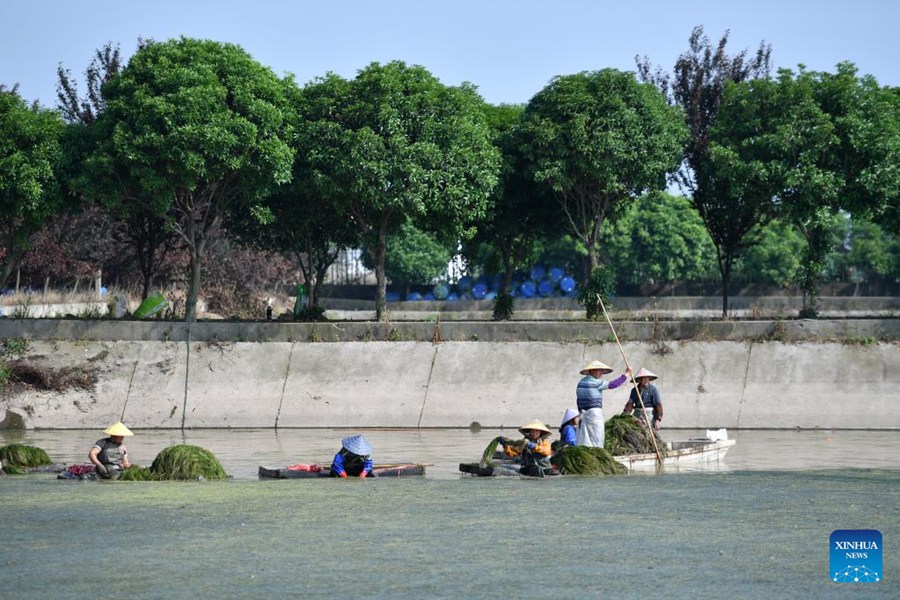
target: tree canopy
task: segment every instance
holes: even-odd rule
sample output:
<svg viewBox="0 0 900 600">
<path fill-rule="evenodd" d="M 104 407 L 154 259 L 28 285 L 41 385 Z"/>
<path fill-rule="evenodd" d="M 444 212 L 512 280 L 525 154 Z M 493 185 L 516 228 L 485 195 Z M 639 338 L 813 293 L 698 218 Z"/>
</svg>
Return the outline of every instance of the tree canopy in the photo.
<svg viewBox="0 0 900 600">
<path fill-rule="evenodd" d="M 563 210 L 571 231 L 587 248 L 590 270 L 600 266 L 599 246 L 601 226 L 616 206 L 649 190 L 664 188 L 667 173 L 676 168 L 681 159 L 682 147 L 687 135 L 680 109 L 668 106 L 665 98 L 653 85 L 638 83 L 633 74 L 610 69 L 555 78 L 528 103 L 523 118 L 523 150 L 528 175 L 554 193 Z"/>
<path fill-rule="evenodd" d="M 376 273 L 376 312 L 378 320 L 385 317 L 385 250 L 388 237 L 396 233 L 406 220 L 449 241 L 469 237 L 474 231 L 472 225 L 487 215 L 491 193 L 498 179 L 499 153 L 492 144 L 483 109 L 483 101 L 472 86 L 466 84 L 456 87 L 443 85 L 424 68 L 397 61 L 385 64 L 372 63 L 346 86 L 332 85 L 334 98 L 330 113 L 319 120 L 316 133 L 329 142 L 320 155 L 310 157 L 317 177 L 329 180 L 338 212 L 346 213 L 353 220 L 371 257 Z"/>
<path fill-rule="evenodd" d="M 182 38 L 161 43 L 149 42 L 134 54 L 125 68 L 102 88 L 106 108 L 95 123 L 101 134 L 88 162 L 88 174 L 81 184 L 87 194 L 103 196 L 113 202 L 136 203 L 165 218 L 168 225 L 176 230 L 189 250 L 191 260 L 185 319 L 193 321 L 199 288 L 202 261 L 209 232 L 218 227 L 227 210 L 240 206 L 249 211 L 278 186 L 290 180 L 293 151 L 286 141 L 284 82 L 237 46 L 210 41 Z"/>
<path fill-rule="evenodd" d="M 702 25 L 694 28 L 689 38 L 689 50 L 678 57 L 671 74 L 659 68 L 653 69 L 648 58 L 636 59 L 640 79 L 654 83 L 665 94 L 671 103 L 682 107 L 684 118 L 690 132 L 684 151 L 684 161 L 674 178 L 684 193 L 690 197 L 703 220 L 716 247 L 723 287 L 723 316 L 727 314 L 729 287 L 732 266 L 742 250 L 755 242 L 748 234 L 753 231 L 757 218 L 762 222 L 768 217 L 760 209 L 764 200 L 747 189 L 723 186 L 709 163 L 710 132 L 717 120 L 727 83 L 767 78 L 770 70 L 771 47 L 762 41 L 754 56 L 749 56 L 746 50 L 731 55 L 727 53 L 728 30 L 714 46 L 705 34 Z"/>
<path fill-rule="evenodd" d="M 44 221 L 61 208 L 62 199 L 59 193 L 58 167 L 62 154 L 61 139 L 65 126 L 57 113 L 33 105 L 29 106 L 18 94 L 16 89 L 7 90 L 0 86 L 0 289 L 4 286 L 29 245 L 29 237 L 40 228 Z"/>
</svg>

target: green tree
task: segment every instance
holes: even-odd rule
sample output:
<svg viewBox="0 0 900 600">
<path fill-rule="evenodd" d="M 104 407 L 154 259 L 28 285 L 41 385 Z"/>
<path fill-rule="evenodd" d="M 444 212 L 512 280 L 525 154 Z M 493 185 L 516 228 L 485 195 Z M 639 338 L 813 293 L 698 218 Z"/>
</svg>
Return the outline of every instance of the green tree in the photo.
<svg viewBox="0 0 900 600">
<path fill-rule="evenodd" d="M 523 105 L 487 105 L 486 112 L 494 142 L 501 152 L 502 164 L 499 183 L 494 192 L 493 208 L 487 218 L 479 223 L 476 236 L 463 247 L 469 264 L 487 267 L 489 272 L 501 272 L 503 277 L 495 303 L 495 308 L 506 306 L 507 310 L 495 310 L 495 319 L 506 320 L 512 316 L 512 300 L 508 299 L 512 277 L 516 270 L 532 263 L 540 240 L 558 219 L 554 219 L 554 209 L 558 210 L 556 203 L 526 176 L 521 148 L 520 122 L 525 109 Z"/>
<path fill-rule="evenodd" d="M 318 133 L 329 142 L 330 149 L 310 158 L 317 177 L 329 179 L 340 212 L 347 214 L 356 226 L 375 266 L 376 280 L 376 316 L 380 320 L 386 317 L 386 287 L 385 256 L 388 238 L 398 232 L 403 223 L 409 220 L 418 228 L 433 232 L 449 242 L 470 237 L 475 223 L 487 216 L 491 192 L 496 184 L 499 168 L 499 153 L 492 144 L 483 109 L 484 102 L 469 83 L 454 87 L 443 85 L 424 68 L 396 61 L 386 64 L 372 63 L 360 72 L 339 95 L 332 114 L 319 122 Z"/>
<path fill-rule="evenodd" d="M 770 161 L 772 153 L 777 152 L 776 143 L 768 138 L 762 140 L 755 138 L 758 132 L 770 126 L 778 117 L 774 108 L 777 104 L 777 85 L 769 79 L 755 79 L 741 83 L 728 82 L 722 102 L 718 108 L 716 123 L 708 132 L 708 141 L 705 160 L 696 166 L 697 180 L 703 181 L 705 201 L 700 205 L 694 199 L 716 249 L 716 257 L 722 284 L 722 314 L 724 318 L 728 313 L 732 273 L 742 254 L 757 244 L 767 224 L 776 215 L 778 187 L 778 167 Z"/>
<path fill-rule="evenodd" d="M 86 175 L 80 184 L 85 194 L 103 197 L 111 203 L 134 203 L 163 218 L 183 241 L 190 255 L 185 321 L 193 321 L 195 316 L 203 258 L 210 233 L 219 227 L 227 210 L 253 210 L 276 186 L 290 180 L 293 151 L 284 139 L 286 133 L 284 83 L 237 46 L 210 41 L 182 38 L 161 43 L 149 42 L 138 50 L 121 72 L 102 87 L 105 109 L 94 125 L 98 128 L 97 144 L 88 159 Z"/>
<path fill-rule="evenodd" d="M 401 225 L 400 230 L 388 239 L 385 254 L 385 273 L 392 283 L 405 287 L 407 295 L 411 285 L 426 285 L 446 274 L 448 265 L 455 251 L 445 243 L 437 239 L 434 235 L 418 229 L 410 222 Z M 374 266 L 371 262 L 371 253 L 367 251 L 363 257 L 363 264 L 371 270 Z"/>
<path fill-rule="evenodd" d="M 877 217 L 890 214 L 900 192 L 900 124 L 895 94 L 879 87 L 872 77 L 858 78 L 853 64 L 841 63 L 836 74 L 808 72 L 801 67 L 798 73 L 782 68 L 776 81 L 734 86 L 721 109 L 717 129 L 725 123 L 747 123 L 746 106 L 763 118 L 753 122 L 751 130 L 722 143 L 721 151 L 738 157 L 738 162 L 718 171 L 724 179 L 736 171 L 735 166 L 749 165 L 763 175 L 757 179 L 766 193 L 777 199 L 778 214 L 804 234 L 806 245 L 798 277 L 804 300 L 801 317 L 817 317 L 818 289 L 833 248 L 833 228 L 841 208 L 855 215 Z"/>
<path fill-rule="evenodd" d="M 102 87 L 122 70 L 121 52 L 118 45 L 108 42 L 96 52 L 85 72 L 85 96 L 80 94 L 78 81 L 61 64 L 58 68 L 57 94 L 59 110 L 69 125 L 66 137 L 64 168 L 62 176 L 64 184 L 78 180 L 83 161 L 92 145 L 92 138 L 96 131 L 92 126 L 105 109 L 105 101 L 102 94 Z M 162 269 L 170 253 L 175 251 L 179 240 L 172 228 L 166 226 L 166 219 L 140 204 L 118 200 L 103 207 L 117 220 L 112 224 L 111 231 L 117 240 L 127 245 L 132 251 L 141 274 L 142 286 L 141 298 L 148 298 L 155 277 Z M 95 203 L 96 198 L 82 198 L 85 204 Z M 138 48 L 145 46 L 146 41 L 138 40 Z M 83 209 L 88 213 L 93 209 L 86 204 Z M 123 174 L 122 182 L 128 175 Z"/>
<path fill-rule="evenodd" d="M 36 103 L 30 106 L 19 95 L 16 87 L 9 90 L 0 85 L 0 288 L 5 286 L 12 272 L 28 248 L 30 236 L 39 230 L 43 223 L 63 207 L 63 200 L 59 192 L 57 173 L 62 153 L 61 139 L 64 131 L 64 123 L 56 112 L 40 108 Z"/>
<path fill-rule="evenodd" d="M 639 83 L 631 73 L 607 69 L 555 78 L 529 102 L 523 115 L 522 148 L 529 176 L 550 190 L 559 203 L 571 232 L 587 249 L 588 258 L 585 273 L 600 266 L 600 236 L 603 223 L 616 207 L 650 190 L 664 188 L 666 174 L 676 168 L 682 158 L 681 150 L 687 134 L 680 109 L 668 106 L 665 97 L 652 85 Z"/>
<path fill-rule="evenodd" d="M 758 223 L 764 222 L 767 217 L 759 211 L 766 206 L 764 197 L 742 185 L 722 185 L 720 178 L 723 170 L 710 167 L 710 132 L 716 122 L 727 84 L 769 77 L 771 46 L 761 42 L 756 54 L 749 57 L 746 50 L 733 55 L 727 54 L 728 30 L 714 46 L 705 34 L 702 25 L 693 29 L 689 39 L 689 50 L 678 57 L 671 75 L 660 68 L 653 69 L 648 57 L 636 58 L 640 79 L 657 85 L 672 103 L 681 107 L 690 133 L 684 152 L 684 161 L 674 178 L 683 192 L 690 197 L 707 228 L 715 246 L 723 285 L 723 316 L 727 315 L 730 277 L 734 262 L 744 248 L 751 246 L 756 242 L 750 234 Z M 718 165 L 724 169 L 730 158 L 720 156 Z M 743 177 L 745 182 L 754 175 L 745 171 Z"/>
<path fill-rule="evenodd" d="M 646 194 L 627 207 L 619 217 L 604 224 L 601 235 L 607 240 L 607 251 L 611 265 L 615 265 L 618 281 L 639 284 L 695 280 L 705 280 L 715 268 L 715 250 L 702 221 L 688 198 L 661 192 Z"/>
<path fill-rule="evenodd" d="M 335 109 L 335 105 L 346 93 L 348 82 L 340 77 L 329 75 L 309 83 L 301 89 L 294 85 L 288 85 L 287 94 L 290 107 L 286 112 L 293 134 L 288 141 L 295 151 L 292 182 L 281 186 L 264 201 L 265 208 L 271 215 L 271 220 L 261 221 L 242 209 L 230 217 L 229 229 L 245 244 L 280 252 L 292 259 L 307 286 L 311 307 L 318 307 L 321 288 L 328 269 L 336 260 L 341 250 L 356 245 L 360 236 L 355 225 L 335 199 L 336 189 L 314 169 L 315 157 L 330 154 L 333 140 L 329 135 L 330 117 Z"/>
<path fill-rule="evenodd" d="M 760 226 L 760 231 L 751 234 L 756 243 L 746 248 L 735 263 L 733 274 L 736 281 L 774 285 L 781 287 L 788 287 L 795 283 L 800 268 L 801 258 L 805 249 L 805 240 L 793 226 L 775 218 L 764 226 Z"/>
<path fill-rule="evenodd" d="M 877 224 L 860 217 L 855 218 L 844 212 L 839 222 L 838 241 L 833 257 L 833 278 L 838 281 L 851 281 L 858 285 L 876 282 L 880 280 L 893 281 L 900 281 L 900 240 Z"/>
</svg>

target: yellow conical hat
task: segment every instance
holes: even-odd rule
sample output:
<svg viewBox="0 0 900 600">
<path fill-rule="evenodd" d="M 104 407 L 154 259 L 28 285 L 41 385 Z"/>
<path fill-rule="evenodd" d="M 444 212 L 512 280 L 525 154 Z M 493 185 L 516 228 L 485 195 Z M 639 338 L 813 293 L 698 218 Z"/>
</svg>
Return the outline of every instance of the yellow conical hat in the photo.
<svg viewBox="0 0 900 600">
<path fill-rule="evenodd" d="M 592 370 L 598 369 L 602 371 L 604 375 L 605 374 L 610 373 L 614 370 L 604 363 L 598 360 L 594 360 L 583 369 L 579 373 L 583 375 L 586 375 Z"/>
<path fill-rule="evenodd" d="M 541 438 L 551 435 L 552 432 L 539 420 L 534 420 L 519 428 L 520 433 L 524 435 L 526 430 L 537 430 L 541 432 Z"/>
<path fill-rule="evenodd" d="M 120 421 L 104 430 L 103 434 L 104 433 L 111 436 L 133 436 L 134 434 Z"/>
</svg>

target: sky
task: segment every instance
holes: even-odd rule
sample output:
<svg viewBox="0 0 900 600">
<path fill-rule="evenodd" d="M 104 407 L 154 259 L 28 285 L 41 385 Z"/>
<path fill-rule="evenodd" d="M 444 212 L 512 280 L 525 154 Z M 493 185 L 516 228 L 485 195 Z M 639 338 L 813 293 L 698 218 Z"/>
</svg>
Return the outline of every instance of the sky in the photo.
<svg viewBox="0 0 900 600">
<path fill-rule="evenodd" d="M 670 72 L 679 54 L 686 51 L 692 28 L 700 25 L 713 43 L 730 30 L 728 52 L 755 51 L 763 40 L 772 46 L 772 66 L 795 69 L 802 63 L 809 69 L 833 72 L 838 62 L 855 62 L 861 74 L 872 74 L 881 85 L 900 86 L 900 38 L 895 31 L 900 21 L 900 3 L 893 0 L 680 0 L 580 1 L 490 0 L 347 1 L 259 0 L 87 0 L 0 0 L 0 82 L 9 88 L 18 83 L 20 96 L 48 107 L 56 107 L 57 66 L 68 68 L 80 83 L 95 51 L 108 42 L 118 43 L 126 58 L 134 52 L 139 37 L 159 41 L 184 36 L 237 44 L 280 76 L 291 74 L 302 84 L 331 71 L 349 79 L 370 63 L 400 60 L 425 67 L 445 85 L 474 84 L 488 103 L 525 103 L 555 76 L 608 68 L 635 71 L 635 55 L 648 56 L 652 62 Z"/>
</svg>

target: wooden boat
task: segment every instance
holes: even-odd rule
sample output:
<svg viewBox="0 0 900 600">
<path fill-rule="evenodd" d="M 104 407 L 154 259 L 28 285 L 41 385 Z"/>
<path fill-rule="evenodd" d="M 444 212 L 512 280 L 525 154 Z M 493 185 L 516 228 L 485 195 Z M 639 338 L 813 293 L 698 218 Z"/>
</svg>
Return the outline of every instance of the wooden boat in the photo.
<svg viewBox="0 0 900 600">
<path fill-rule="evenodd" d="M 735 440 L 723 440 L 694 439 L 682 441 L 669 442 L 670 449 L 663 459 L 663 468 L 687 466 L 700 468 L 717 466 L 731 447 L 735 445 Z M 655 453 L 638 454 L 614 456 L 615 460 L 627 467 L 629 471 L 636 470 L 640 471 L 656 469 L 658 461 Z"/>
<path fill-rule="evenodd" d="M 289 467 L 275 468 L 259 466 L 257 475 L 261 478 L 291 479 L 296 478 L 318 478 L 330 476 L 330 467 L 308 468 L 293 468 Z M 373 468 L 373 476 L 378 478 L 424 476 L 426 464 L 403 463 L 401 464 L 390 464 L 378 465 Z M 302 467 L 315 467 L 315 465 L 302 465 Z"/>
<path fill-rule="evenodd" d="M 735 440 L 692 439 L 692 440 L 669 442 L 670 449 L 663 459 L 663 469 L 684 467 L 715 468 L 724 457 L 728 450 L 736 444 Z M 459 472 L 477 476 L 519 476 L 517 462 L 497 454 L 490 466 L 482 466 L 478 463 L 459 463 Z M 651 471 L 657 468 L 657 458 L 656 453 L 613 456 L 615 460 L 626 467 L 630 471 Z"/>
</svg>

